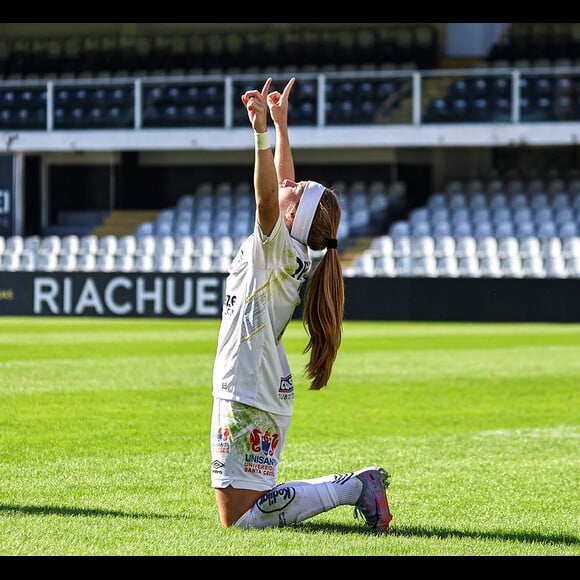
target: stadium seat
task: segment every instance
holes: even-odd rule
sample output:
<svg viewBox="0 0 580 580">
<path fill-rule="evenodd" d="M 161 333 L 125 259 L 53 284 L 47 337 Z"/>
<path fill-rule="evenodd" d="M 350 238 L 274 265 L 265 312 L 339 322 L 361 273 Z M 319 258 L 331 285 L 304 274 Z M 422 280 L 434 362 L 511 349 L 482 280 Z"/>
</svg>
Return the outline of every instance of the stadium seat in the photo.
<svg viewBox="0 0 580 580">
<path fill-rule="evenodd" d="M 58 256 L 57 261 L 56 270 L 64 272 L 72 272 L 77 270 L 77 255 L 73 253 L 64 253 Z M 43 259 L 42 255 L 39 255 L 39 262 L 37 265 L 40 269 Z"/>
<path fill-rule="evenodd" d="M 395 258 L 406 257 L 411 256 L 411 240 L 410 236 L 401 236 L 393 239 L 393 245 L 392 254 Z"/>
<path fill-rule="evenodd" d="M 155 270 L 155 262 L 153 254 L 141 253 L 143 254 L 137 254 L 134 259 L 134 270 L 137 272 L 151 272 Z"/>
<path fill-rule="evenodd" d="M 147 221 L 139 224 L 136 229 L 135 236 L 138 238 L 145 236 L 151 236 L 154 234 L 155 226 L 154 222 Z"/>
<path fill-rule="evenodd" d="M 215 255 L 212 259 L 212 271 L 226 273 L 224 272 L 228 272 L 231 262 L 231 258 L 225 255 Z"/>
<path fill-rule="evenodd" d="M 80 239 L 78 235 L 74 234 L 64 235 L 61 239 L 60 250 L 60 254 L 71 254 L 75 255 L 78 254 L 80 247 Z"/>
<path fill-rule="evenodd" d="M 436 266 L 437 268 L 437 273 L 439 277 L 457 277 L 459 274 L 457 259 L 454 255 L 448 254 L 437 258 Z"/>
<path fill-rule="evenodd" d="M 458 259 L 458 275 L 461 277 L 475 278 L 480 277 L 479 261 L 478 260 L 474 253 L 473 255 L 466 255 Z"/>
<path fill-rule="evenodd" d="M 395 260 L 392 255 L 388 254 L 381 254 L 375 257 L 375 276 L 396 277 Z"/>
<path fill-rule="evenodd" d="M 523 221 L 515 224 L 515 236 L 519 238 L 532 237 L 536 235 L 536 224 L 532 221 Z"/>
<path fill-rule="evenodd" d="M 106 253 L 100 253 L 102 254 L 97 254 L 95 266 L 94 270 L 97 271 L 107 272 L 111 272 L 115 270 L 115 255 Z"/>
<path fill-rule="evenodd" d="M 131 256 L 135 255 L 137 248 L 137 240 L 134 234 L 128 234 L 127 235 L 123 235 L 118 238 L 117 249 L 117 254 L 122 255 L 126 255 Z"/>
<path fill-rule="evenodd" d="M 431 235 L 436 238 L 441 237 L 447 237 L 447 236 L 451 237 L 452 231 L 451 224 L 446 221 L 438 221 L 437 223 L 433 224 L 432 228 Z"/>
<path fill-rule="evenodd" d="M 453 236 L 457 238 L 468 237 L 468 236 L 472 237 L 474 234 L 474 229 L 470 221 L 461 221 L 451 224 L 451 232 Z"/>
<path fill-rule="evenodd" d="M 492 237 L 494 233 L 494 228 L 492 222 L 488 221 L 480 221 L 475 223 L 473 227 L 473 236 L 478 240 L 482 238 Z"/>
<path fill-rule="evenodd" d="M 174 256 L 173 261 L 172 269 L 176 272 L 188 272 L 192 271 L 193 258 L 192 254 L 180 254 Z"/>
<path fill-rule="evenodd" d="M 166 254 L 158 252 L 153 256 L 153 267 L 155 271 L 162 272 L 171 272 L 173 268 L 173 256 L 170 254 Z M 140 267 L 139 265 L 136 267 Z"/>
<path fill-rule="evenodd" d="M 12 272 L 20 270 L 21 257 L 21 253 L 5 253 L 4 255 L 0 255 L 0 270 L 5 271 Z"/>
<path fill-rule="evenodd" d="M 78 254 L 97 254 L 99 241 L 97 236 L 93 234 L 89 234 L 82 236 L 79 240 L 79 245 Z"/>
<path fill-rule="evenodd" d="M 234 251 L 234 241 L 232 237 L 228 235 L 219 236 L 214 238 L 214 242 L 212 254 L 216 257 L 223 256 L 230 259 L 233 257 Z"/>
<path fill-rule="evenodd" d="M 155 249 L 155 255 L 165 255 L 172 256 L 175 251 L 175 238 L 170 235 L 166 235 L 157 238 Z"/>
<path fill-rule="evenodd" d="M 39 245 L 38 252 L 40 255 L 45 254 L 54 254 L 55 256 L 59 254 L 61 249 L 61 240 L 60 236 L 54 235 L 50 235 L 42 238 Z"/>
<path fill-rule="evenodd" d="M 455 246 L 456 248 L 455 240 L 452 236 L 444 235 L 445 236 L 435 237 L 435 243 L 434 254 L 437 258 L 441 258 L 451 256 L 455 256 Z"/>
<path fill-rule="evenodd" d="M 496 238 L 491 236 L 487 236 L 476 239 L 476 255 L 481 259 L 483 258 L 497 256 L 498 248 L 498 243 Z"/>
<path fill-rule="evenodd" d="M 193 257 L 192 267 L 192 271 L 199 272 L 211 272 L 213 267 L 213 259 L 211 255 L 201 254 Z"/>
<path fill-rule="evenodd" d="M 195 246 L 195 256 L 207 256 L 212 257 L 214 250 L 214 241 L 211 235 L 206 235 L 200 237 L 196 239 Z"/>
<path fill-rule="evenodd" d="M 497 256 L 491 256 L 485 257 L 480 259 L 479 264 L 479 268 L 480 276 L 486 278 L 498 278 L 502 277 L 502 273 L 500 261 L 499 257 Z"/>
<path fill-rule="evenodd" d="M 193 237 L 189 235 L 183 236 L 177 236 L 175 239 L 174 256 L 191 256 L 194 254 L 195 246 L 195 242 Z"/>
<path fill-rule="evenodd" d="M 525 237 L 519 240 L 519 254 L 521 258 L 525 259 L 530 258 L 537 257 L 541 256 L 541 246 L 540 241 L 537 237 L 533 236 Z"/>
<path fill-rule="evenodd" d="M 565 265 L 568 277 L 573 278 L 580 278 L 580 256 L 573 256 L 575 257 L 565 258 Z"/>
<path fill-rule="evenodd" d="M 408 277 L 412 275 L 412 259 L 409 253 L 395 258 L 395 269 L 397 277 Z"/>
<path fill-rule="evenodd" d="M 142 255 L 154 255 L 156 248 L 156 238 L 152 235 L 145 235 L 141 236 L 136 236 L 136 245 L 135 256 Z"/>
<path fill-rule="evenodd" d="M 15 254 L 20 255 L 24 250 L 24 237 L 18 234 L 6 237 L 4 243 L 4 254 Z"/>
<path fill-rule="evenodd" d="M 398 221 L 393 222 L 390 227 L 389 234 L 392 238 L 406 237 L 410 235 L 410 225 L 408 221 L 400 220 L 396 220 Z"/>
<path fill-rule="evenodd" d="M 455 253 L 456 257 L 460 259 L 465 258 L 475 258 L 477 254 L 477 243 L 475 238 L 471 236 L 463 236 L 455 239 Z"/>
<path fill-rule="evenodd" d="M 554 236 L 540 239 L 541 247 L 541 254 L 544 259 L 551 257 L 562 255 L 562 242 L 560 238 Z"/>
<path fill-rule="evenodd" d="M 114 256 L 117 252 L 118 240 L 117 236 L 113 235 L 105 235 L 99 238 L 98 245 L 97 254 L 104 255 L 104 254 Z"/>
<path fill-rule="evenodd" d="M 435 243 L 434 238 L 429 235 L 424 235 L 420 236 L 411 238 L 411 255 L 416 258 L 425 257 L 433 257 L 435 250 Z"/>
<path fill-rule="evenodd" d="M 561 251 L 561 255 L 566 258 L 580 257 L 580 237 L 574 236 L 564 239 L 562 242 Z"/>
<path fill-rule="evenodd" d="M 551 278 L 567 278 L 568 274 L 563 256 L 555 256 L 551 257 L 547 257 L 544 261 L 545 276 Z"/>
<path fill-rule="evenodd" d="M 95 271 L 96 267 L 96 254 L 92 253 L 80 253 L 77 258 L 77 269 L 82 272 L 90 272 Z"/>
<path fill-rule="evenodd" d="M 372 240 L 370 245 L 370 249 L 374 254 L 375 258 L 383 256 L 391 256 L 393 251 L 393 239 L 387 235 L 377 237 Z"/>
<path fill-rule="evenodd" d="M 510 278 L 519 278 L 523 277 L 524 273 L 522 269 L 522 262 L 518 254 L 514 255 L 506 255 L 506 257 L 500 258 L 500 264 L 503 277 Z"/>
<path fill-rule="evenodd" d="M 376 275 L 375 264 L 375 257 L 373 253 L 369 250 L 365 250 L 360 254 L 356 257 L 353 263 L 354 271 L 356 276 L 367 277 L 373 277 Z"/>
<path fill-rule="evenodd" d="M 544 278 L 545 274 L 543 262 L 542 258 L 538 255 L 539 256 L 532 256 L 524 258 L 521 262 L 521 268 L 523 277 L 530 278 Z"/>
<path fill-rule="evenodd" d="M 519 257 L 519 244 L 518 239 L 512 236 L 507 236 L 498 240 L 497 254 L 500 259 L 504 259 L 512 257 Z"/>
<path fill-rule="evenodd" d="M 37 271 L 56 271 L 58 268 L 58 255 L 55 253 L 44 252 L 44 253 L 39 252 L 37 259 Z"/>
<path fill-rule="evenodd" d="M 25 250 L 20 256 L 20 262 L 19 271 L 35 271 L 37 268 L 37 253 L 33 251 L 29 251 Z"/>
<path fill-rule="evenodd" d="M 129 272 L 134 271 L 134 254 L 128 252 L 126 253 L 121 253 L 115 257 L 115 265 L 114 267 L 115 271 L 124 272 Z"/>
<path fill-rule="evenodd" d="M 437 277 L 438 273 L 437 266 L 437 261 L 434 255 L 421 255 L 413 257 L 411 268 L 411 275 L 418 277 Z"/>
<path fill-rule="evenodd" d="M 570 221 L 571 222 L 565 222 L 558 226 L 557 230 L 557 234 L 561 239 L 565 239 L 576 236 L 580 233 L 580 226 L 574 222 Z"/>
</svg>

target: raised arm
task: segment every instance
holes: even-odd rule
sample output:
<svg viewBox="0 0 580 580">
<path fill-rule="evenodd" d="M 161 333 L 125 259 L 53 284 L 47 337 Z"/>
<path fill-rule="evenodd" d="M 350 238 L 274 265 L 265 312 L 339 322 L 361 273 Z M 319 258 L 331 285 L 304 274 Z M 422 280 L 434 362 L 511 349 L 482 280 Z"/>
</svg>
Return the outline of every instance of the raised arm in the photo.
<svg viewBox="0 0 580 580">
<path fill-rule="evenodd" d="M 292 153 L 289 140 L 288 129 L 288 102 L 290 93 L 295 82 L 295 78 L 291 78 L 280 95 L 279 91 L 274 91 L 268 95 L 267 102 L 275 128 L 276 136 L 276 145 L 274 158 L 277 176 L 279 185 L 285 178 L 295 182 L 295 171 Z"/>
<path fill-rule="evenodd" d="M 254 175 L 254 185 L 257 216 L 257 220 L 264 234 L 269 235 L 272 231 L 279 215 L 278 182 L 274 158 L 269 142 L 267 131 L 268 110 L 267 97 L 272 78 L 268 78 L 261 91 L 253 90 L 245 92 L 241 98 L 247 110 L 249 119 L 256 136 Z"/>
</svg>

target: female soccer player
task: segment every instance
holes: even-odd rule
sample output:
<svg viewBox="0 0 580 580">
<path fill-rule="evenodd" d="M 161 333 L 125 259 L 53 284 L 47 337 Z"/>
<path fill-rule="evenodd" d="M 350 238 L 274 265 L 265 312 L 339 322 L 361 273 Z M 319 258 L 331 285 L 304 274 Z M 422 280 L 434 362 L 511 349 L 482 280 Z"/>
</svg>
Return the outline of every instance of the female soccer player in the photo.
<svg viewBox="0 0 580 580">
<path fill-rule="evenodd" d="M 338 199 L 333 191 L 314 181 L 295 181 L 294 164 L 288 134 L 288 101 L 295 79 L 290 79 L 281 94 L 276 90 L 268 94 L 272 79 L 268 78 L 261 90 L 249 90 L 241 96 L 255 135 L 254 183 L 256 206 L 255 230 L 241 246 L 229 269 L 213 373 L 213 406 L 211 430 L 211 483 L 215 493 L 222 527 L 257 528 L 280 527 L 296 523 L 341 505 L 353 505 L 373 530 L 387 532 L 391 517 L 386 494 L 389 474 L 380 467 L 368 467 L 355 472 L 330 475 L 276 485 L 280 457 L 284 448 L 293 410 L 294 384 L 282 340 L 284 332 L 300 300 L 300 288 L 305 283 L 303 321 L 310 338 L 304 352 L 311 352 L 305 373 L 311 381 L 310 390 L 318 390 L 327 385 L 341 340 L 344 303 L 344 282 L 337 249 L 337 232 L 341 215 Z M 307 281 L 311 265 L 308 248 L 315 250 L 328 249 Z M 267 131 L 268 111 L 275 127 L 276 137 L 275 154 L 271 150 Z"/>
</svg>

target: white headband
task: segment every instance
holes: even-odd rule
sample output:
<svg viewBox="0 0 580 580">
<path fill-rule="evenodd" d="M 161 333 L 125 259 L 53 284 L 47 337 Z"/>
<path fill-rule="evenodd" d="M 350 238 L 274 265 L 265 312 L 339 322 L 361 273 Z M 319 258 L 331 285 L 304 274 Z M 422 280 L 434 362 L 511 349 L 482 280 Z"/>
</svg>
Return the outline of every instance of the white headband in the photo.
<svg viewBox="0 0 580 580">
<path fill-rule="evenodd" d="M 306 245 L 311 226 L 322 195 L 326 188 L 319 183 L 312 181 L 308 181 L 304 190 L 296 212 L 293 224 L 291 230 L 291 236 L 295 239 Z"/>
</svg>

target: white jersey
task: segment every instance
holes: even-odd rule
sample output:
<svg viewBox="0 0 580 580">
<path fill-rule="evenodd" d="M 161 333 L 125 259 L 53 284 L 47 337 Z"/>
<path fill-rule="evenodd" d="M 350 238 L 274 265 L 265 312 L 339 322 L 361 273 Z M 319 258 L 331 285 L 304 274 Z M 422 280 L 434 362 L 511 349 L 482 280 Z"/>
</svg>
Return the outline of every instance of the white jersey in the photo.
<svg viewBox="0 0 580 580">
<path fill-rule="evenodd" d="M 311 266 L 307 247 L 291 237 L 280 215 L 270 236 L 265 237 L 256 221 L 253 234 L 245 240 L 229 268 L 229 274 L 226 284 L 221 323 L 213 372 L 213 397 L 237 401 L 267 411 L 283 415 L 292 415 L 294 392 L 292 376 L 282 341 L 282 336 L 300 301 L 300 289 Z"/>
</svg>

